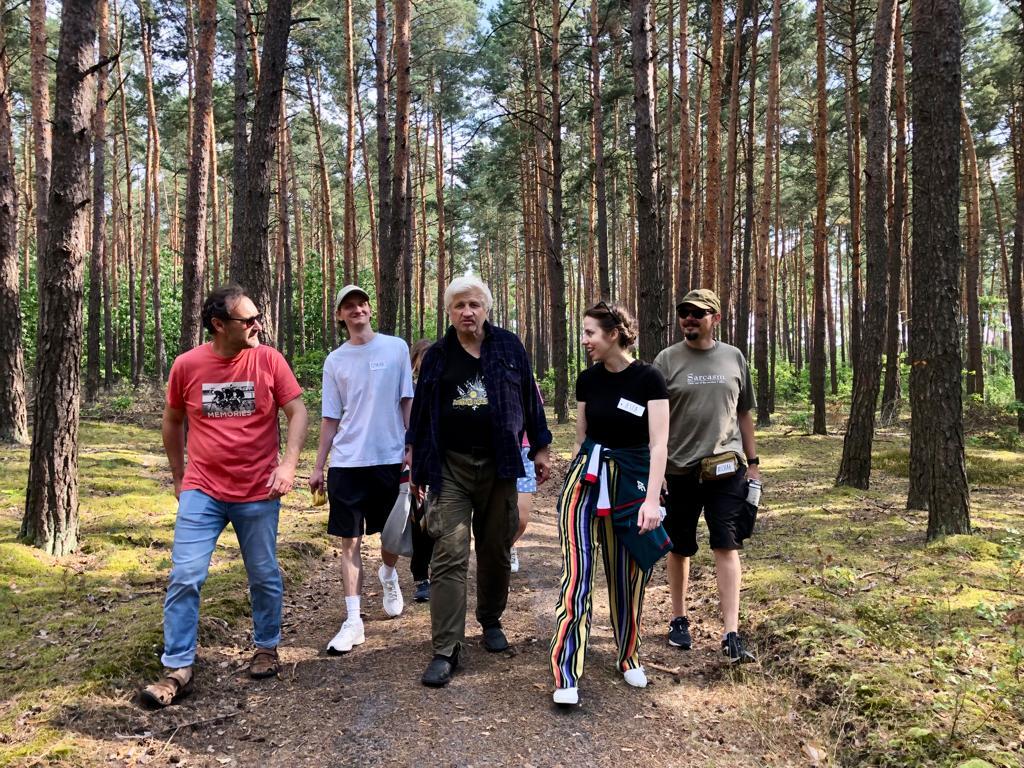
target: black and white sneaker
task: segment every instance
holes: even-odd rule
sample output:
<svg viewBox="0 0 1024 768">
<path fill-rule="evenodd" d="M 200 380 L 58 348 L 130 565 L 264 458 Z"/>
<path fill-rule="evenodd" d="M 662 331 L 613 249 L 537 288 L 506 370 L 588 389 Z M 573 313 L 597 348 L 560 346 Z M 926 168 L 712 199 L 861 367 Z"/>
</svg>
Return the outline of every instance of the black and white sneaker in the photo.
<svg viewBox="0 0 1024 768">
<path fill-rule="evenodd" d="M 727 657 L 730 664 L 745 663 L 757 662 L 756 657 L 749 651 L 745 647 L 741 637 L 737 632 L 731 632 L 726 635 L 722 642 L 722 646 L 723 654 Z"/>
<path fill-rule="evenodd" d="M 680 648 L 684 650 L 690 650 L 692 646 L 692 639 L 689 627 L 689 621 L 687 616 L 677 616 L 671 621 L 668 636 L 668 642 L 670 646 Z"/>
</svg>

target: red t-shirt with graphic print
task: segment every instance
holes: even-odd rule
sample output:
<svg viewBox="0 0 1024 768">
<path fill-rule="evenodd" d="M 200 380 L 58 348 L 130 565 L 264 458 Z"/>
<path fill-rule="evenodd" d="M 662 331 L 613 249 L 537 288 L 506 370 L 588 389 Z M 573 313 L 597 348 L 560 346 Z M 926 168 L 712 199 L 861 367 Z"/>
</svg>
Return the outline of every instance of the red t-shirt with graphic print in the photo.
<svg viewBox="0 0 1024 768">
<path fill-rule="evenodd" d="M 182 490 L 197 489 L 220 501 L 244 502 L 268 499 L 269 494 L 268 479 L 278 464 L 279 442 L 278 409 L 301 394 L 302 390 L 284 357 L 274 348 L 262 345 L 243 350 L 233 358 L 224 358 L 215 353 L 209 342 L 176 357 L 170 372 L 166 402 L 173 409 L 184 409 L 188 420 L 187 461 Z"/>
</svg>

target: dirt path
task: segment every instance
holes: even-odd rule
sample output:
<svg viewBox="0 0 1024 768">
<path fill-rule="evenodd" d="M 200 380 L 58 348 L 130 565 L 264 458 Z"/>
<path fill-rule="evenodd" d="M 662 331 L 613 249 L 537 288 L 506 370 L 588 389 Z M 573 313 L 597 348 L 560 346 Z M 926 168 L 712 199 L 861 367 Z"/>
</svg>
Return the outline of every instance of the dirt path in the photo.
<svg viewBox="0 0 1024 768">
<path fill-rule="evenodd" d="M 629 688 L 617 672 L 602 575 L 598 575 L 592 640 L 578 708 L 566 712 L 551 705 L 547 655 L 558 579 L 558 545 L 553 513 L 553 487 L 538 496 L 538 509 L 519 551 L 523 569 L 513 579 L 505 626 L 514 650 L 503 655 L 484 652 L 470 603 L 465 660 L 448 689 L 423 688 L 418 679 L 430 657 L 429 606 L 411 603 L 412 584 L 406 560 L 399 565 L 407 609 L 401 617 L 387 620 L 381 609 L 374 548 L 364 547 L 368 577 L 363 600 L 367 642 L 345 657 L 327 657 L 322 651 L 338 626 L 343 599 L 335 552 L 329 553 L 301 587 L 287 591 L 281 679 L 255 682 L 246 677 L 246 635 L 237 632 L 233 645 L 201 648 L 196 693 L 181 705 L 149 714 L 128 703 L 97 702 L 80 710 L 66 725 L 97 740 L 97 759 L 107 765 L 284 766 L 427 765 L 431 766 L 562 765 L 613 766 L 636 761 L 649 766 L 716 766 L 807 765 L 801 744 L 820 743 L 814 723 L 804 720 L 797 705 L 799 692 L 791 681 L 775 679 L 758 665 L 732 671 L 720 661 L 717 603 L 709 560 L 701 556 L 694 565 L 694 650 L 686 653 L 668 647 L 662 636 L 670 616 L 663 566 L 654 576 L 645 607 L 646 642 L 642 654 L 651 683 L 645 691 Z M 655 665 L 680 669 L 678 676 L 651 669 Z"/>
</svg>

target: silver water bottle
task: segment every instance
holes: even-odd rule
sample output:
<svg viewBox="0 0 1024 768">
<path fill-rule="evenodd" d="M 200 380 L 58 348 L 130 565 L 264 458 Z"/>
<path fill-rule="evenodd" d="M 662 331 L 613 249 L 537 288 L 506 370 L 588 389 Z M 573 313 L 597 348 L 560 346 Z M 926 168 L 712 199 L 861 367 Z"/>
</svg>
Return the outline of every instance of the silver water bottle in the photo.
<svg viewBox="0 0 1024 768">
<path fill-rule="evenodd" d="M 748 490 L 746 498 L 746 501 L 754 507 L 758 508 L 762 492 L 762 484 L 761 480 L 751 479 L 748 482 Z"/>
</svg>

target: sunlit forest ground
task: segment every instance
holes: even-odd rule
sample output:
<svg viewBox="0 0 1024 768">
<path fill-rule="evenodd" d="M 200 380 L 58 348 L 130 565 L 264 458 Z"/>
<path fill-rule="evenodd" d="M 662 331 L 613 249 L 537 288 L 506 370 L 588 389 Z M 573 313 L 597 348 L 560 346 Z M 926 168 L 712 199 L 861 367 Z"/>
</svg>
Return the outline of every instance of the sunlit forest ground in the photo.
<svg viewBox="0 0 1024 768">
<path fill-rule="evenodd" d="M 1024 752 L 1024 454 L 1011 445 L 999 446 L 998 429 L 982 424 L 968 443 L 968 463 L 975 534 L 925 543 L 926 513 L 905 511 L 909 444 L 905 422 L 877 434 L 872 491 L 838 489 L 832 486 L 843 437 L 807 435 L 800 412 L 782 411 L 773 427 L 758 434 L 766 492 L 755 538 L 747 545 L 741 622 L 769 675 L 797 682 L 791 707 L 818 723 L 830 742 L 807 746 L 806 760 L 813 764 L 1021 766 Z M 62 727 L 85 702 L 127 701 L 141 681 L 157 671 L 162 601 L 176 510 L 159 434 L 157 408 L 107 401 L 82 424 L 80 471 L 83 550 L 78 556 L 58 561 L 17 543 L 27 472 L 28 449 L 0 448 L 0 765 L 91 764 L 101 762 L 109 747 Z M 222 536 L 203 596 L 200 642 L 208 645 L 249 622 L 244 571 L 233 536 Z M 281 523 L 280 550 L 288 588 L 295 588 L 327 549 L 324 512 L 310 512 L 308 494 L 301 490 L 287 497 Z M 572 425 L 556 428 L 556 446 L 564 456 L 571 448 Z M 703 545 L 694 572 L 711 579 L 710 554 Z M 312 429 L 300 476 L 309 471 L 316 434 Z M 693 609 L 717 620 L 713 600 Z M 651 585 L 664 585 L 663 566 L 659 566 Z M 776 726 L 768 720 L 750 726 L 769 730 Z M 829 424 L 842 423 L 838 409 Z"/>
</svg>

